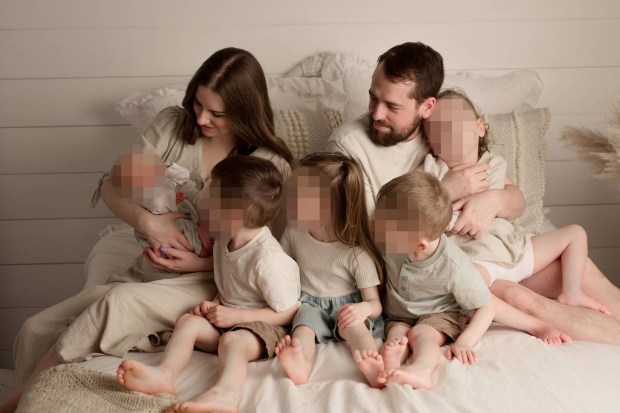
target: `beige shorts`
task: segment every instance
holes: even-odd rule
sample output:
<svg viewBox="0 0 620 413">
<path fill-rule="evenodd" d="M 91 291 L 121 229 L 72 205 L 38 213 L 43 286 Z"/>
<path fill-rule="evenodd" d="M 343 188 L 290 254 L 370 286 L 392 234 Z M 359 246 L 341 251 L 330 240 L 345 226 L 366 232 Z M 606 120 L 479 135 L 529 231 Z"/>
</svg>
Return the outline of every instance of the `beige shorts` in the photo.
<svg viewBox="0 0 620 413">
<path fill-rule="evenodd" d="M 280 326 L 276 326 L 258 321 L 256 322 L 251 322 L 238 324 L 228 329 L 221 330 L 222 332 L 239 330 L 243 329 L 248 330 L 255 334 L 264 344 L 266 349 L 267 355 L 266 359 L 273 358 L 275 354 L 274 352 L 276 344 L 287 334 L 287 330 Z"/>
<path fill-rule="evenodd" d="M 531 238 L 529 238 L 526 244 L 524 254 L 514 267 L 510 268 L 506 268 L 494 262 L 478 260 L 473 260 L 473 262 L 485 268 L 489 274 L 491 279 L 491 284 L 497 280 L 506 280 L 518 283 L 531 276 L 534 270 L 534 252 Z"/>
<path fill-rule="evenodd" d="M 386 335 L 388 334 L 390 329 L 399 324 L 404 325 L 410 328 L 416 325 L 427 325 L 446 335 L 453 341 L 461 334 L 467 324 L 468 318 L 460 313 L 458 312 L 445 312 L 443 313 L 436 313 L 424 315 L 415 320 L 400 318 L 387 318 L 385 324 L 385 329 Z"/>
</svg>

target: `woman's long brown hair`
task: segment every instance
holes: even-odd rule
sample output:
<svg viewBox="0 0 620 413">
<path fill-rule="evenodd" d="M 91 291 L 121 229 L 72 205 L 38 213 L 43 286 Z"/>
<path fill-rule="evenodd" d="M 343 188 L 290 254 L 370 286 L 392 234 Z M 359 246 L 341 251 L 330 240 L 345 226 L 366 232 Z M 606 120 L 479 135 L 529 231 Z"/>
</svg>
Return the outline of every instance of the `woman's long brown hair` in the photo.
<svg viewBox="0 0 620 413">
<path fill-rule="evenodd" d="M 261 66 L 252 54 L 244 50 L 232 47 L 219 50 L 210 56 L 200 67 L 189 82 L 182 104 L 184 110 L 177 120 L 176 129 L 178 136 L 190 144 L 194 144 L 201 135 L 194 109 L 195 94 L 199 86 L 207 87 L 220 95 L 224 103 L 226 113 L 229 119 L 233 136 L 237 139 L 236 153 L 248 155 L 258 148 L 269 149 L 290 163 L 293 161 L 293 155 L 282 139 L 276 136 L 272 108 L 269 100 L 266 79 Z"/>
</svg>

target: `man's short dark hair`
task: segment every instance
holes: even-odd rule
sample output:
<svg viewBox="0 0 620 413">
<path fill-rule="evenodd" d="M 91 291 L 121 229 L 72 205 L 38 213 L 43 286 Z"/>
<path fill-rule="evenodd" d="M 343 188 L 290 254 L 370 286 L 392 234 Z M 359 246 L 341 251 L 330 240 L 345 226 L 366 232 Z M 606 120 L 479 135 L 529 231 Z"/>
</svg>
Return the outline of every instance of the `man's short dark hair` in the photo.
<svg viewBox="0 0 620 413">
<path fill-rule="evenodd" d="M 444 77 L 444 69 L 442 56 L 432 48 L 420 42 L 408 42 L 393 47 L 381 55 L 378 59 L 378 64 L 383 63 L 383 70 L 387 78 L 394 83 L 405 82 L 414 82 L 410 97 L 414 99 L 418 104 L 422 104 L 426 99 L 437 96 L 443 83 Z"/>
</svg>

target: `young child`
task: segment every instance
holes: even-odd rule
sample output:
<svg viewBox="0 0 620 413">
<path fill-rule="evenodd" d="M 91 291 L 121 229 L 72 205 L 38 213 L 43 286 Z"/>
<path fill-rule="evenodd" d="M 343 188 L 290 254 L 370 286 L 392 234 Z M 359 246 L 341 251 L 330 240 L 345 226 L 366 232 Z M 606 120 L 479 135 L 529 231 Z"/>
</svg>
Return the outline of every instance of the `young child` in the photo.
<svg viewBox="0 0 620 413">
<path fill-rule="evenodd" d="M 302 292 L 301 305 L 292 323 L 292 338 L 287 336 L 279 342 L 275 350 L 279 362 L 290 379 L 297 385 L 308 382 L 313 366 L 317 342 L 324 343 L 334 340 L 344 340 L 349 344 L 354 360 L 372 387 L 379 387 L 376 378 L 383 366 L 374 338 L 383 338 L 383 323 L 380 315 L 382 311 L 378 289 L 383 275 L 383 262 L 380 254 L 370 237 L 367 212 L 365 202 L 363 173 L 360 167 L 352 158 L 336 153 L 318 153 L 306 156 L 288 181 L 287 210 L 289 222 L 280 241 L 284 250 L 299 264 Z"/>
<path fill-rule="evenodd" d="M 112 169 L 111 176 L 113 186 L 119 190 L 122 195 L 135 201 L 154 214 L 162 214 L 179 211 L 186 214 L 187 219 L 176 219 L 175 224 L 186 238 L 198 256 L 204 258 L 212 255 L 212 240 L 209 234 L 208 220 L 198 220 L 197 204 L 200 190 L 182 186 L 189 181 L 189 170 L 175 163 L 164 164 L 159 156 L 151 153 L 133 152 L 128 152 L 122 154 Z M 152 251 L 148 242 L 140 232 L 135 231 L 136 238 L 145 251 L 141 256 L 136 257 L 130 270 L 135 278 L 145 282 L 166 278 L 173 278 L 182 274 L 166 271 L 154 267 L 148 257 L 147 249 Z M 114 276 L 108 281 L 115 281 Z"/>
<path fill-rule="evenodd" d="M 562 261 L 562 292 L 556 299 L 563 304 L 585 307 L 610 315 L 606 307 L 585 293 L 582 288 L 582 280 L 588 255 L 587 236 L 583 228 L 577 225 L 569 225 L 540 235 L 524 234 L 516 230 L 512 223 L 502 218 L 495 218 L 486 232 L 480 237 L 458 233 L 457 228 L 452 231 L 454 241 L 470 256 L 489 285 L 497 279 L 505 279 L 518 283 L 544 268 L 557 259 Z M 427 155 L 423 168 L 441 180 L 450 169 L 479 164 L 489 164 L 489 189 L 500 189 L 513 182 L 506 176 L 506 163 L 504 159 L 491 153 L 487 142 L 485 125 L 471 101 L 464 93 L 454 90 L 447 90 L 440 93 L 433 113 L 425 124 L 425 131 L 433 154 Z M 460 213 L 457 209 L 447 230 L 452 229 Z"/>
<path fill-rule="evenodd" d="M 447 342 L 451 342 L 446 352 L 447 359 L 454 357 L 464 364 L 472 364 L 477 361 L 473 347 L 492 322 L 495 312 L 491 293 L 468 256 L 445 235 L 444 231 L 452 216 L 452 206 L 448 192 L 435 177 L 427 173 L 414 171 L 394 179 L 382 187 L 378 194 L 374 219 L 375 239 L 385 255 L 387 271 L 385 306 L 387 339 L 382 351 L 384 370 L 377 379 L 381 383 L 393 383 L 408 384 L 417 389 L 428 389 L 432 387 L 431 376 L 439 361 L 441 347 Z M 410 345 L 412 353 L 412 363 L 405 365 Z"/>
<path fill-rule="evenodd" d="M 289 325 L 299 305 L 300 286 L 298 265 L 286 254 L 266 226 L 278 213 L 282 184 L 281 174 L 271 162 L 256 157 L 232 156 L 221 161 L 213 168 L 207 204 L 209 221 L 216 240 L 214 246 L 214 278 L 219 293 L 212 302 L 206 301 L 178 319 L 159 366 L 150 367 L 133 360 L 124 360 L 117 370 L 118 382 L 129 389 L 150 394 L 164 392 L 175 394 L 175 380 L 189 362 L 194 347 L 219 355 L 220 362 L 218 380 L 212 388 L 188 401 L 175 404 L 168 411 L 237 411 L 238 398 L 251 361 L 272 357 L 274 346 L 287 333 L 282 326 Z"/>
</svg>

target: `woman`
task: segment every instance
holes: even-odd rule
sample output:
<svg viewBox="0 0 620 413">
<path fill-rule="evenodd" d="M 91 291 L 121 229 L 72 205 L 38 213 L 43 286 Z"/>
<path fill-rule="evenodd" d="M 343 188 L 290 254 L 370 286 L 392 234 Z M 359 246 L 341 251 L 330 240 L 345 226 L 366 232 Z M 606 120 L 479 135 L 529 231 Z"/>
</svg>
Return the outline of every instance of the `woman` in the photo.
<svg viewBox="0 0 620 413">
<path fill-rule="evenodd" d="M 90 253 L 86 265 L 87 288 L 80 293 L 26 320 L 15 342 L 14 354 L 17 380 L 21 382 L 30 377 L 6 405 L 16 404 L 23 389 L 40 372 L 62 361 L 83 359 L 93 352 L 123 353 L 134 347 L 148 351 L 158 344 L 155 333 L 172 331 L 176 318 L 202 301 L 212 299 L 215 292 L 209 260 L 197 256 L 173 221 L 184 216 L 179 212 L 155 215 L 121 194 L 111 184 L 108 173 L 103 175 L 94 198 L 96 204 L 99 194 L 113 213 L 128 224 L 110 228 Z M 190 181 L 181 189 L 202 189 L 210 177 L 212 167 L 231 154 L 258 156 L 272 161 L 285 178 L 290 174 L 290 163 L 293 157 L 283 140 L 275 136 L 273 113 L 269 102 L 265 75 L 258 61 L 247 51 L 234 48 L 227 48 L 218 51 L 206 60 L 189 82 L 181 107 L 169 107 L 160 112 L 135 145 L 133 149 L 158 153 L 164 162 L 175 162 L 190 170 Z M 141 252 L 134 235 L 134 229 L 145 236 L 152 248 L 148 253 L 152 263 L 156 268 L 189 274 L 145 283 L 127 269 Z M 167 252 L 165 257 L 159 252 L 163 249 Z M 65 333 L 67 325 L 76 320 Z"/>
</svg>

